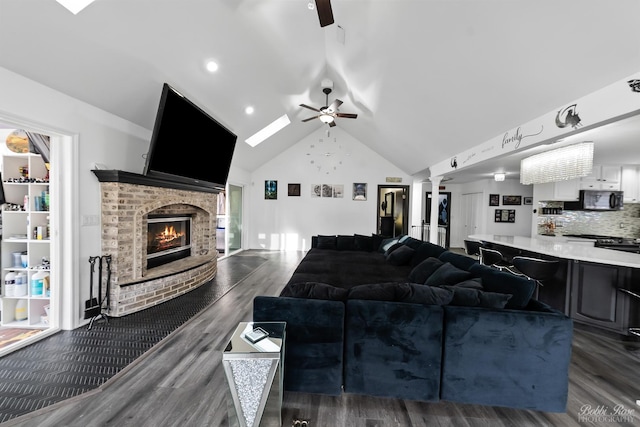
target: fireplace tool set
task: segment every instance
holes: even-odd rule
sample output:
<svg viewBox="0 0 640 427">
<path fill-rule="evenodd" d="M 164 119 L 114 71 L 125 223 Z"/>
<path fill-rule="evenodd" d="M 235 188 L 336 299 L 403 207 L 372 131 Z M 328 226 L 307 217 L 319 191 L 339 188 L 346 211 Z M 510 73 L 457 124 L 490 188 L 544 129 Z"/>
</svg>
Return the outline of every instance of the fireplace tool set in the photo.
<svg viewBox="0 0 640 427">
<path fill-rule="evenodd" d="M 90 294 L 89 299 L 85 303 L 85 310 L 84 319 L 92 318 L 87 329 L 91 331 L 94 321 L 101 318 L 108 322 L 108 318 L 104 310 L 108 310 L 110 306 L 110 292 L 111 270 L 111 254 L 104 256 L 89 256 L 90 270 Z M 94 297 L 94 283 L 95 267 L 96 261 L 98 264 L 98 286 L 97 297 Z M 106 265 L 106 282 L 104 297 L 102 292 L 103 274 L 103 259 Z M 106 302 L 106 307 L 104 306 Z"/>
</svg>

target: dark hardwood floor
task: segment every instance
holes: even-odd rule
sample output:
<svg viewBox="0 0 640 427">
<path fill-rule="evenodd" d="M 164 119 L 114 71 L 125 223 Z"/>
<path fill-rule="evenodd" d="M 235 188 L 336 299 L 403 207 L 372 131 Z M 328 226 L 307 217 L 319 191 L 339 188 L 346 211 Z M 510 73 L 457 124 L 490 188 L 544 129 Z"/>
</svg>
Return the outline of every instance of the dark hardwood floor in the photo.
<svg viewBox="0 0 640 427">
<path fill-rule="evenodd" d="M 251 320 L 252 298 L 257 295 L 277 295 L 304 254 L 276 252 L 247 251 L 235 256 L 260 256 L 268 259 L 221 297 L 130 365 L 97 389 L 6 422 L 6 426 L 198 426 L 227 426 L 229 399 L 227 384 L 221 362 L 222 351 L 238 322 Z M 640 397 L 640 352 L 638 343 L 586 329 L 577 325 L 575 329 L 567 412 L 559 414 L 443 402 L 430 403 L 349 395 L 334 397 L 286 392 L 284 397 L 283 426 L 291 426 L 294 418 L 308 419 L 312 427 L 337 427 L 500 426 L 623 426 L 640 425 L 640 416 L 636 402 Z M 582 417 L 586 407 L 596 412 Z"/>
</svg>

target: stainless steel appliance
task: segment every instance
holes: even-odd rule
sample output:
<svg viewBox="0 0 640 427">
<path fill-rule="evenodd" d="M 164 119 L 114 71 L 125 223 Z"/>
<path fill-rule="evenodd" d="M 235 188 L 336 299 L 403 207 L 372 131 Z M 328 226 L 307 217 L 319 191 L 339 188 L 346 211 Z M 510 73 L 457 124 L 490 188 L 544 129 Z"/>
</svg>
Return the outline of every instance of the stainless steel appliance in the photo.
<svg viewBox="0 0 640 427">
<path fill-rule="evenodd" d="M 610 249 L 640 254 L 640 239 L 624 238 L 609 237 L 596 240 L 594 246 L 599 248 Z"/>
<path fill-rule="evenodd" d="M 580 190 L 580 207 L 584 210 L 601 210 L 610 211 L 623 209 L 623 191 L 593 190 Z"/>
</svg>

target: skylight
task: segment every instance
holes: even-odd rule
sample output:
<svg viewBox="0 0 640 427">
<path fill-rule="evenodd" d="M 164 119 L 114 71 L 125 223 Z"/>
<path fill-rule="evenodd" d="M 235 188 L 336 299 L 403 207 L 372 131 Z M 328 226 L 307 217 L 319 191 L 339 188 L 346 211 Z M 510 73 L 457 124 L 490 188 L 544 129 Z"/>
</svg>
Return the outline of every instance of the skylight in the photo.
<svg viewBox="0 0 640 427">
<path fill-rule="evenodd" d="M 264 128 L 245 140 L 246 143 L 253 147 L 254 147 L 265 140 L 285 127 L 290 124 L 290 118 L 285 114 L 280 117 Z"/>
</svg>

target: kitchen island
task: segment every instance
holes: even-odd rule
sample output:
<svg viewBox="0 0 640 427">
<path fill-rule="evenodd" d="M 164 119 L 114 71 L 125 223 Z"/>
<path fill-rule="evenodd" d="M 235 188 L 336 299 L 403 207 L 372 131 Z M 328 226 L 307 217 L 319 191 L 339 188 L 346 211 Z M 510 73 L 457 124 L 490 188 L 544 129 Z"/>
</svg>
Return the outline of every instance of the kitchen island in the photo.
<svg viewBox="0 0 640 427">
<path fill-rule="evenodd" d="M 559 268 L 554 277 L 539 288 L 538 299 L 546 303 L 572 317 L 575 321 L 625 335 L 635 334 L 629 330 L 640 325 L 640 282 L 640 254 L 612 250 L 594 247 L 594 240 L 557 236 L 538 236 L 532 237 L 478 234 L 469 236 L 469 239 L 480 241 L 486 246 L 501 251 L 507 260 L 517 255 L 559 261 Z"/>
</svg>

